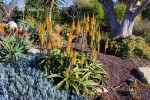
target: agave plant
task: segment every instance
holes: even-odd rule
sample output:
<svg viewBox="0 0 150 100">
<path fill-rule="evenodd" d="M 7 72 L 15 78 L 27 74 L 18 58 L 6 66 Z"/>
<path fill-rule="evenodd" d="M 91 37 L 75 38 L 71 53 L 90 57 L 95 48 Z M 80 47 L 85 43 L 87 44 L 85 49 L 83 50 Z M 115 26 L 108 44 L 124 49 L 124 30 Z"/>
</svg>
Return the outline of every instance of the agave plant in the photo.
<svg viewBox="0 0 150 100">
<path fill-rule="evenodd" d="M 9 63 L 13 61 L 17 60 L 22 56 L 26 54 L 28 50 L 32 47 L 32 43 L 31 40 L 30 42 L 28 38 L 24 37 L 18 38 L 17 36 L 13 35 L 14 36 L 9 36 L 7 39 L 3 37 L 0 37 L 0 48 L 1 46 L 0 51 L 0 57 L 1 55 L 0 62 L 2 62 Z"/>
</svg>

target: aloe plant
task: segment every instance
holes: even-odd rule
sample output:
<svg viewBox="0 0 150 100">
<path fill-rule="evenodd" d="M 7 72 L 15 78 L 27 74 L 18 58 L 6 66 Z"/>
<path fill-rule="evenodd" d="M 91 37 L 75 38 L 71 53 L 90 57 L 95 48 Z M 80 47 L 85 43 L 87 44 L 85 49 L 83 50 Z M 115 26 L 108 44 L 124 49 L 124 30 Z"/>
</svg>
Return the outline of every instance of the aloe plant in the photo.
<svg viewBox="0 0 150 100">
<path fill-rule="evenodd" d="M 89 53 L 85 55 L 85 60 L 83 64 L 80 63 L 81 56 L 80 53 L 77 53 L 76 58 L 76 63 L 73 65 L 71 61 L 73 58 L 69 56 L 71 55 L 66 55 L 64 56 L 60 50 L 54 49 L 56 50 L 52 50 L 39 58 L 38 61 L 38 67 L 44 70 L 46 74 L 48 79 L 54 78 L 53 79 L 57 81 L 55 82 L 56 84 L 55 86 L 60 89 L 68 89 L 73 93 L 81 94 L 82 95 L 91 94 L 95 94 L 95 88 L 98 87 L 103 86 L 107 86 L 107 82 L 108 76 L 104 69 L 103 69 L 101 64 L 95 59 L 90 59 Z"/>
</svg>

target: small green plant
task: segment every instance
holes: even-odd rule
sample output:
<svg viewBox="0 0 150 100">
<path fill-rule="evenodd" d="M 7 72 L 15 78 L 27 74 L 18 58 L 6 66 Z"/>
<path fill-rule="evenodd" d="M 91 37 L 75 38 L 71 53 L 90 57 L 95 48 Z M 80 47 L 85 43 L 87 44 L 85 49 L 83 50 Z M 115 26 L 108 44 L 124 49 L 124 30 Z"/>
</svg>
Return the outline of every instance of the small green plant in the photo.
<svg viewBox="0 0 150 100">
<path fill-rule="evenodd" d="M 18 37 L 14 35 L 12 36 L 8 36 L 8 38 L 2 37 L 0 37 L 0 57 L 1 55 L 0 62 L 2 62 L 9 63 L 13 61 L 17 60 L 22 56 L 26 54 L 28 50 L 32 47 L 32 43 L 31 40 L 30 42 L 28 38 L 24 37 L 18 38 Z"/>
<path fill-rule="evenodd" d="M 138 57 L 150 59 L 150 48 L 146 42 L 145 42 L 144 38 L 137 36 L 129 36 L 124 38 L 122 37 L 117 37 L 115 38 L 110 42 L 109 51 L 114 53 L 118 56 L 134 57 L 138 56 Z"/>
<path fill-rule="evenodd" d="M 149 45 L 150 47 L 150 26 L 149 28 L 150 24 L 150 21 L 148 19 L 144 19 L 140 21 L 139 24 L 135 25 L 133 31 L 133 32 L 136 36 L 140 36 L 144 38 Z"/>
</svg>

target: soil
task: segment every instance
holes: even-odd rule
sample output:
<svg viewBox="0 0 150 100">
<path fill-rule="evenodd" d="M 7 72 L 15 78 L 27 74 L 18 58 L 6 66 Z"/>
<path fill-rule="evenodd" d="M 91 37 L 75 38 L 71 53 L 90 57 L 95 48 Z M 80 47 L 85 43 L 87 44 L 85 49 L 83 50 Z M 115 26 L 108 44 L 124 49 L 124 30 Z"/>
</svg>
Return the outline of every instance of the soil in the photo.
<svg viewBox="0 0 150 100">
<path fill-rule="evenodd" d="M 102 63 L 104 68 L 108 74 L 109 75 L 108 86 L 108 90 L 109 92 L 104 95 L 107 95 L 107 99 L 106 100 L 150 100 L 150 85 L 147 85 L 141 82 L 135 74 L 135 69 L 139 67 L 144 67 L 149 66 L 150 68 L 150 60 L 142 59 L 137 59 L 139 58 L 133 59 L 132 59 L 124 57 L 117 57 L 113 55 L 109 55 L 101 53 L 99 54 L 98 55 L 98 60 Z M 80 50 L 82 45 L 78 44 L 75 46 L 75 44 L 72 44 L 72 47 L 77 49 Z M 129 90 L 129 89 L 133 88 L 135 91 L 133 95 L 130 95 Z M 87 52 L 89 51 L 89 47 L 85 47 L 85 52 Z M 131 83 L 133 82 L 135 84 L 129 85 L 127 84 Z M 109 96 L 109 99 L 108 98 Z"/>
</svg>

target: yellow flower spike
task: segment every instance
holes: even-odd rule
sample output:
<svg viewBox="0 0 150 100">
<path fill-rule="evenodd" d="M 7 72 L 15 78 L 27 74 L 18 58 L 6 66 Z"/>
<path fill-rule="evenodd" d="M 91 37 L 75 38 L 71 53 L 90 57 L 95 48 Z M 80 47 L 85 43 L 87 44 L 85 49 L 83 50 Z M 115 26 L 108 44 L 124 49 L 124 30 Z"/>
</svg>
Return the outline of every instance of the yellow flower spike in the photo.
<svg viewBox="0 0 150 100">
<path fill-rule="evenodd" d="M 90 21 L 89 12 L 87 15 L 87 22 L 89 22 Z"/>
<path fill-rule="evenodd" d="M 91 38 L 94 42 L 95 36 L 94 29 L 92 29 L 91 32 Z"/>
<path fill-rule="evenodd" d="M 66 76 L 68 79 L 69 73 L 69 68 L 67 68 L 66 71 Z"/>
<path fill-rule="evenodd" d="M 70 53 L 70 47 L 71 43 L 68 41 L 66 49 L 67 53 Z"/>
<path fill-rule="evenodd" d="M 68 37 L 68 42 L 72 42 L 72 36 L 73 34 L 71 29 Z"/>
<path fill-rule="evenodd" d="M 44 37 L 42 36 L 41 35 L 40 40 L 41 45 L 44 45 Z"/>
<path fill-rule="evenodd" d="M 97 36 L 99 42 L 101 39 L 101 37 L 100 28 L 99 28 Z"/>
<path fill-rule="evenodd" d="M 86 17 L 84 12 L 84 18 L 83 19 L 85 25 L 86 23 Z"/>
<path fill-rule="evenodd" d="M 48 32 L 50 35 L 52 32 L 52 22 L 50 21 L 48 16 L 46 16 L 46 24 Z"/>
<path fill-rule="evenodd" d="M 73 51 L 73 56 L 72 61 L 72 65 L 75 65 L 76 63 L 76 51 Z"/>
<path fill-rule="evenodd" d="M 89 30 L 89 23 L 90 22 L 86 21 L 86 26 L 85 29 L 87 33 Z"/>
<path fill-rule="evenodd" d="M 46 23 L 47 27 L 49 27 L 49 23 L 50 23 L 48 16 L 46 16 Z"/>
<path fill-rule="evenodd" d="M 73 55 L 73 49 L 71 47 L 70 52 L 70 56 L 72 59 Z"/>
<path fill-rule="evenodd" d="M 107 37 L 105 44 L 105 54 L 108 47 L 108 39 Z"/>
<path fill-rule="evenodd" d="M 82 64 L 80 65 L 84 64 L 84 62 L 85 56 L 83 51 L 82 51 L 80 64 Z"/>
<path fill-rule="evenodd" d="M 97 57 L 97 52 L 94 48 L 94 50 L 92 50 L 91 55 L 94 59 L 95 58 Z"/>
<path fill-rule="evenodd" d="M 75 21 L 73 17 L 72 26 L 71 27 L 73 31 L 75 28 Z"/>
<path fill-rule="evenodd" d="M 52 22 L 50 20 L 49 32 L 49 34 L 52 33 Z"/>
<path fill-rule="evenodd" d="M 38 27 L 38 32 L 40 39 L 41 45 L 45 44 L 44 43 L 44 24 L 42 24 L 40 23 Z"/>
<path fill-rule="evenodd" d="M 5 34 L 5 30 L 4 25 L 0 24 L 0 32 L 4 35 Z"/>
<path fill-rule="evenodd" d="M 36 25 L 35 24 L 35 20 L 32 16 L 31 21 L 32 26 Z"/>
<path fill-rule="evenodd" d="M 76 34 L 79 34 L 81 30 L 81 27 L 79 19 L 78 19 L 76 31 Z"/>
<path fill-rule="evenodd" d="M 95 17 L 93 13 L 93 17 L 91 19 L 91 24 L 94 25 L 95 23 Z"/>
</svg>

